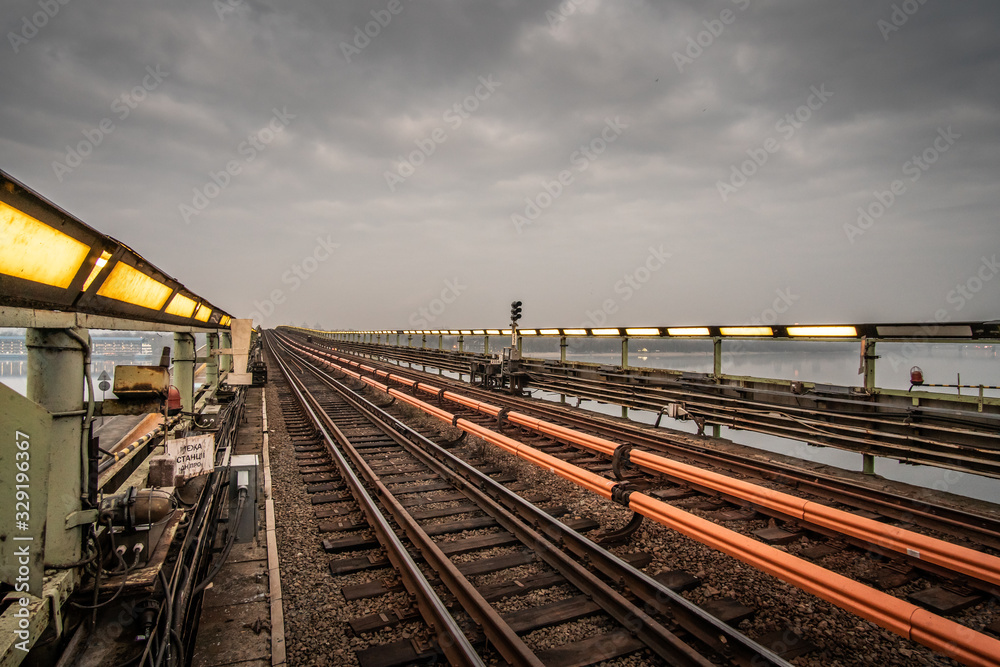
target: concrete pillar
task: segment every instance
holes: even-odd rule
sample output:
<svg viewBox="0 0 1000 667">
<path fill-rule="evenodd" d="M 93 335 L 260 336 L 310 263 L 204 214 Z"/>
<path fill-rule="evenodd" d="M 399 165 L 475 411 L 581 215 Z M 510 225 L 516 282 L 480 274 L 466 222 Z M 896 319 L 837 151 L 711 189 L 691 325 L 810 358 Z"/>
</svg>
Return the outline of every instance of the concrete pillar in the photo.
<svg viewBox="0 0 1000 667">
<path fill-rule="evenodd" d="M 232 371 L 232 354 L 224 354 L 220 356 L 219 368 L 220 372 L 225 372 Z M 232 349 L 232 341 L 230 331 L 222 331 L 220 334 L 220 347 L 224 349 Z"/>
<path fill-rule="evenodd" d="M 218 387 L 219 373 L 219 360 L 218 356 L 219 342 L 219 334 L 215 332 L 206 334 L 206 382 L 213 392 Z"/>
<path fill-rule="evenodd" d="M 83 419 L 78 414 L 53 418 L 48 461 L 32 462 L 32 465 L 47 465 L 49 484 L 47 500 L 44 552 L 46 566 L 64 565 L 81 560 L 82 555 L 82 527 L 65 530 L 66 517 L 73 512 L 82 509 L 83 483 L 81 478 L 83 465 L 82 438 Z M 81 344 L 62 329 L 44 329 L 28 328 L 26 332 L 27 362 L 27 397 L 52 413 L 77 412 L 85 408 L 84 397 L 84 364 L 85 354 Z M 90 339 L 86 329 L 76 328 L 72 330 L 89 343 Z"/>
<path fill-rule="evenodd" d="M 181 397 L 182 411 L 189 413 L 193 411 L 194 380 L 194 370 L 196 358 L 196 349 L 194 335 L 189 333 L 174 333 L 174 351 L 173 384 L 178 388 Z"/>
</svg>

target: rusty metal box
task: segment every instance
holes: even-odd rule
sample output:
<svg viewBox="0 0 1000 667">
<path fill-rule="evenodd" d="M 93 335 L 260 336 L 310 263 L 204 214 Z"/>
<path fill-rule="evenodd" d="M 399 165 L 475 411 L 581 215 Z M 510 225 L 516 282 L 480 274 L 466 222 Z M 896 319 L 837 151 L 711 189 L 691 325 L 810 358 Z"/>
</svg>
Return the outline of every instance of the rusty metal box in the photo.
<svg viewBox="0 0 1000 667">
<path fill-rule="evenodd" d="M 114 371 L 114 382 L 112 391 L 118 398 L 136 398 L 167 395 L 170 383 L 170 377 L 168 369 L 160 366 L 148 366 L 116 365 Z"/>
</svg>

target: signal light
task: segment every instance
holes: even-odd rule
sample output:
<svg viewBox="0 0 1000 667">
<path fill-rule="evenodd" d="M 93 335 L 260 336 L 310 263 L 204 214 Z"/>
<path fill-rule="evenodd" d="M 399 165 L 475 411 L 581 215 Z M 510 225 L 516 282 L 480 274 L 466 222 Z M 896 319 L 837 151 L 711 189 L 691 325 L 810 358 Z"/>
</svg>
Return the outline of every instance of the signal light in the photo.
<svg viewBox="0 0 1000 667">
<path fill-rule="evenodd" d="M 522 301 L 515 301 L 511 303 L 511 319 L 513 325 L 522 317 Z"/>
</svg>

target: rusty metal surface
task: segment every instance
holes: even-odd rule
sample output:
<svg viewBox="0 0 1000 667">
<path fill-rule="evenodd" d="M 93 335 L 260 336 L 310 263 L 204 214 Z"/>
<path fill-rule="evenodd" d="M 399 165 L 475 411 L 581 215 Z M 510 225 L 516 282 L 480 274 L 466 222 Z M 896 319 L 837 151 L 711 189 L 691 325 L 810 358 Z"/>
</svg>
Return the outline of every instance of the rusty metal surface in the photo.
<svg viewBox="0 0 1000 667">
<path fill-rule="evenodd" d="M 169 369 L 159 366 L 121 365 L 116 365 L 114 371 L 114 381 L 112 391 L 118 398 L 145 398 L 157 396 L 166 396 L 170 383 Z"/>
</svg>

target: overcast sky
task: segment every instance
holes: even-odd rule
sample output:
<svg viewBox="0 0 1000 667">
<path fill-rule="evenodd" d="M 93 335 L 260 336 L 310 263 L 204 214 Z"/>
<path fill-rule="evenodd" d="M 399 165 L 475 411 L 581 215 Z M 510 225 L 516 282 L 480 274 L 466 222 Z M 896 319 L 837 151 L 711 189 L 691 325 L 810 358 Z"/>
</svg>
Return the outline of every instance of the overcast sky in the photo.
<svg viewBox="0 0 1000 667">
<path fill-rule="evenodd" d="M 120 239 L 193 290 L 238 316 L 265 315 L 264 324 L 302 323 L 330 328 L 498 327 L 506 324 L 510 300 L 522 299 L 526 326 L 737 324 L 756 320 L 813 323 L 991 319 L 1000 316 L 1000 204 L 1000 7 L 997 3 L 719 0 L 713 2 L 380 0 L 352 2 L 6 0 L 0 13 L 5 37 L 0 49 L 0 167 L 102 232 Z"/>
</svg>

